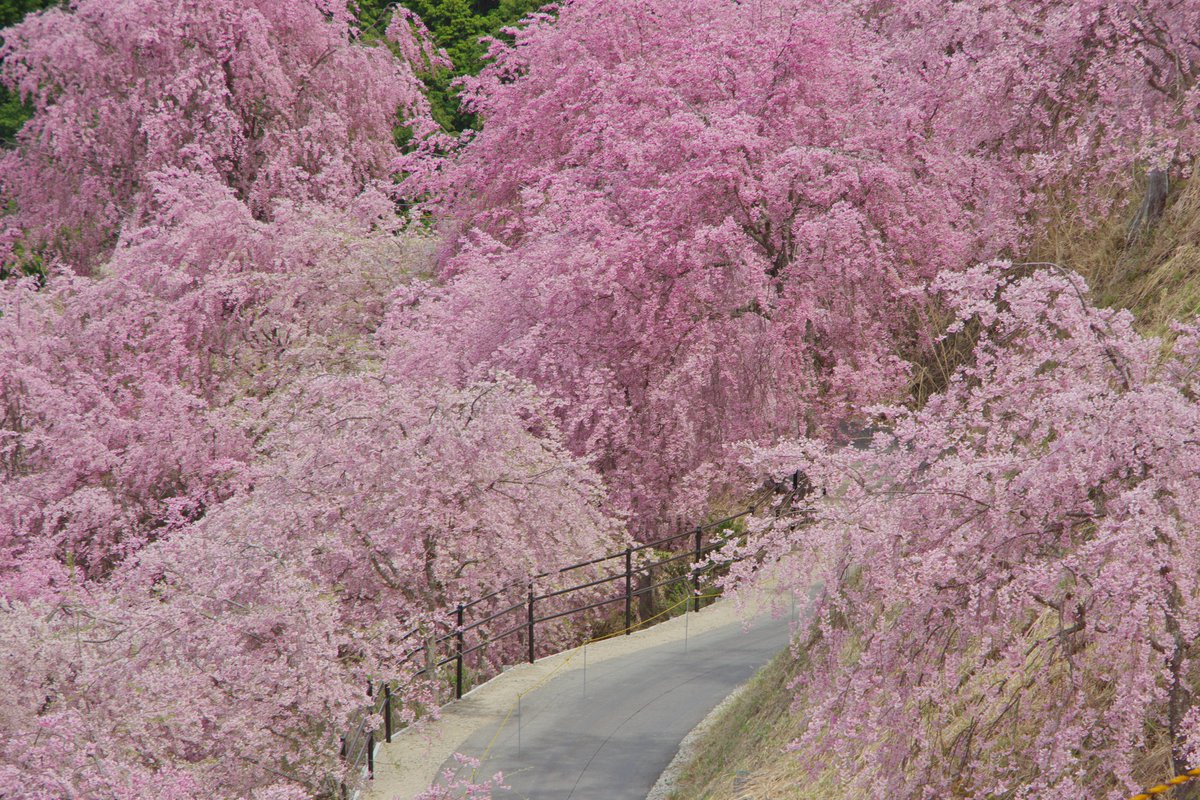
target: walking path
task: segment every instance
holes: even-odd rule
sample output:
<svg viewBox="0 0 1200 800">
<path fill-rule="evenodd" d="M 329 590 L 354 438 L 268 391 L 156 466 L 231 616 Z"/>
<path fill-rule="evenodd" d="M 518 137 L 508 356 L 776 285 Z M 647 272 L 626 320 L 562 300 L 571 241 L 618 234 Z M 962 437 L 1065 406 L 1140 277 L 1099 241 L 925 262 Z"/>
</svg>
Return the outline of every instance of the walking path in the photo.
<svg viewBox="0 0 1200 800">
<path fill-rule="evenodd" d="M 447 707 L 428 732 L 407 732 L 381 748 L 376 757 L 376 776 L 367 795 L 370 800 L 409 800 L 432 782 L 457 752 L 481 759 L 480 780 L 501 770 L 510 789 L 496 793 L 497 798 L 540 800 L 643 800 L 675 754 L 682 739 L 713 707 L 788 644 L 791 603 L 777 619 L 765 610 L 767 598 L 760 598 L 740 616 L 733 601 L 723 599 L 705 609 L 626 636 L 616 637 L 511 669 Z"/>
</svg>

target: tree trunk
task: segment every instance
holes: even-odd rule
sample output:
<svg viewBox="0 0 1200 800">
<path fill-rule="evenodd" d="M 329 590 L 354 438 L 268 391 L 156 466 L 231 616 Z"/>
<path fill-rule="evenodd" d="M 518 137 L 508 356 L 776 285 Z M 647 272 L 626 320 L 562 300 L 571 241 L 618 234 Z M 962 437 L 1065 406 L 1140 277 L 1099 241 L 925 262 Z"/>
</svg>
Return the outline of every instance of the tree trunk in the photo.
<svg viewBox="0 0 1200 800">
<path fill-rule="evenodd" d="M 649 567 L 640 574 L 635 583 L 635 590 L 643 592 L 638 596 L 637 609 L 638 622 L 650 619 L 655 613 L 654 595 L 657 589 L 649 589 L 656 581 L 656 574 L 658 570 L 654 567 Z"/>
<path fill-rule="evenodd" d="M 1126 239 L 1127 244 L 1132 244 L 1139 240 L 1150 231 L 1164 212 L 1169 188 L 1169 183 L 1167 171 L 1162 169 L 1151 169 L 1147 175 L 1147 182 L 1146 193 L 1136 214 L 1128 227 Z"/>
<path fill-rule="evenodd" d="M 1191 766 L 1183 755 L 1183 743 L 1182 727 L 1183 719 L 1192 702 L 1191 694 L 1188 690 L 1183 672 L 1189 651 L 1189 643 L 1184 637 L 1178 619 L 1182 604 L 1182 594 L 1172 580 L 1166 619 L 1166 627 L 1174 646 L 1169 665 L 1171 683 L 1168 701 L 1168 722 L 1171 745 L 1171 762 L 1174 773 L 1178 775 L 1188 770 Z M 1197 800 L 1200 796 L 1200 787 L 1194 782 L 1176 788 L 1177 800 Z"/>
<path fill-rule="evenodd" d="M 438 661 L 437 652 L 437 633 L 436 626 L 431 626 L 426 634 L 425 647 L 425 675 L 427 679 L 432 680 L 436 679 L 436 665 Z"/>
</svg>

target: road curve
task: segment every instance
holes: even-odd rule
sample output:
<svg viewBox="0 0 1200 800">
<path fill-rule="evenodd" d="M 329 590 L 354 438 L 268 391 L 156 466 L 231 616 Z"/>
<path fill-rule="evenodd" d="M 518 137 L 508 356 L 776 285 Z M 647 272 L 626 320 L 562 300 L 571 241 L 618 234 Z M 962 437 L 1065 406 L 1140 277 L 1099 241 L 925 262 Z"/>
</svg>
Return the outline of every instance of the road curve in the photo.
<svg viewBox="0 0 1200 800">
<path fill-rule="evenodd" d="M 790 619 L 761 614 L 746 628 L 738 621 L 686 638 L 608 659 L 585 669 L 574 669 L 556 677 L 522 697 L 518 716 L 480 727 L 457 748 L 461 753 L 481 759 L 480 777 L 501 771 L 509 789 L 495 793 L 497 800 L 643 800 L 676 753 L 682 739 L 722 700 L 789 643 Z"/>
</svg>

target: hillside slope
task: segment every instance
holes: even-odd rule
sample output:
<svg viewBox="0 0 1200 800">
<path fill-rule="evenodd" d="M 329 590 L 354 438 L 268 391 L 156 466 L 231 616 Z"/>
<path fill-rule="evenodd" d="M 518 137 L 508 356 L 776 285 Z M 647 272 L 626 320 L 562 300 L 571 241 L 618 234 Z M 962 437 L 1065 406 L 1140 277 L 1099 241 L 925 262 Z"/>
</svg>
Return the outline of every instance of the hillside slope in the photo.
<svg viewBox="0 0 1200 800">
<path fill-rule="evenodd" d="M 1200 311 L 1200 182 L 1181 180 L 1171 186 L 1164 213 L 1151 229 L 1133 238 L 1128 232 L 1138 204 L 1123 197 L 1116 198 L 1115 211 L 1099 224 L 1087 229 L 1079 225 L 1072 213 L 1046 222 L 1041 239 L 1030 250 L 1025 260 L 1051 262 L 1081 272 L 1090 284 L 1094 301 L 1101 306 L 1130 309 L 1143 333 L 1170 338 L 1172 322 L 1192 318 Z M 691 762 L 683 769 L 672 800 L 804 800 L 848 798 L 835 767 L 822 771 L 816 780 L 807 772 L 804 753 L 788 751 L 788 745 L 804 728 L 805 709 L 792 688 L 808 664 L 803 652 L 783 653 L 757 675 L 736 701 L 728 705 L 703 737 Z M 1139 757 L 1135 774 L 1149 784 L 1169 777 L 1173 768 L 1164 730 L 1149 737 L 1157 743 Z M 1133 197 L 1141 198 L 1146 183 L 1143 178 L 1132 188 Z M 946 365 L 925 365 L 933 372 L 946 372 Z M 924 388 L 917 385 L 918 402 L 924 398 Z M 1190 797 L 1184 790 L 1177 790 L 1173 797 Z"/>
</svg>

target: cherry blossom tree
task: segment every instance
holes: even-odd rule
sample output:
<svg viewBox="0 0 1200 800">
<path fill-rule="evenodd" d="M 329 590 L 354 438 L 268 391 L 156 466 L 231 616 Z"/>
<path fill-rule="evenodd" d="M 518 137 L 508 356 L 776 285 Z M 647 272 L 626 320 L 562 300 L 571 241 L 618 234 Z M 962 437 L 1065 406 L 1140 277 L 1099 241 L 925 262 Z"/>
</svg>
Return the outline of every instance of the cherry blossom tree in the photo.
<svg viewBox="0 0 1200 800">
<path fill-rule="evenodd" d="M 418 155 L 405 161 L 411 187 L 435 193 L 449 239 L 440 264 L 441 296 L 400 319 L 407 370 L 473 375 L 498 366 L 542 385 L 562 401 L 560 416 L 575 451 L 596 454 L 618 497 L 646 526 L 673 505 L 688 508 L 711 490 L 730 442 L 829 431 L 854 405 L 903 392 L 904 368 L 893 356 L 913 350 L 922 285 L 936 274 L 1019 249 L 1047 198 L 1067 196 L 1088 211 L 1109 196 L 1103 188 L 1141 162 L 1155 168 L 1190 157 L 1195 116 L 1195 8 L 1175 2 L 934 3 L 923 0 L 835 3 L 806 0 L 756 0 L 749 2 L 572 2 L 511 31 L 514 44 L 493 43 L 491 66 L 466 83 L 466 107 L 487 123 L 448 164 Z M 1167 182 L 1157 173 L 1143 218 L 1152 222 Z"/>
<path fill-rule="evenodd" d="M 543 398 L 524 382 L 499 374 L 462 386 L 409 381 L 384 369 L 386 352 L 374 334 L 394 296 L 412 298 L 430 240 L 397 220 L 388 186 L 398 108 L 419 135 L 428 120 L 409 63 L 437 58 L 414 17 L 393 14 L 390 48 L 358 45 L 344 7 L 334 4 L 177 7 L 83 2 L 33 18 L 6 38 L 5 70 L 36 108 L 21 145 L 0 168 L 14 207 L 4 239 L 11 259 L 36 250 L 52 256 L 47 277 L 0 280 L 0 639 L 0 685 L 20 700 L 7 710 L 0 756 L 0 795 L 290 799 L 322 795 L 331 780 L 356 780 L 339 760 L 339 738 L 361 719 L 369 681 L 398 680 L 403 713 L 438 700 L 430 682 L 414 681 L 410 631 L 444 622 L 454 601 L 606 550 L 622 539 L 594 470 L 567 452 Z"/>
<path fill-rule="evenodd" d="M 0 613 L 5 653 L 21 653 L 15 661 L 6 659 L 0 680 L 14 695 L 6 710 L 6 737 L 0 748 L 0 785 L 7 794 L 35 798 L 71 796 L 120 797 L 143 793 L 173 798 L 273 796 L 294 798 L 314 796 L 327 776 L 338 774 L 336 738 L 363 699 L 364 687 L 338 659 L 338 649 L 348 641 L 347 632 L 337 624 L 337 607 L 297 571 L 285 551 L 269 552 L 255 545 L 253 534 L 220 539 L 198 531 L 191 535 L 157 543 L 138 552 L 139 570 L 154 582 L 148 586 L 87 583 L 52 603 L 10 604 Z"/>
<path fill-rule="evenodd" d="M 392 129 L 403 120 L 421 134 L 433 126 L 414 68 L 440 58 L 411 17 L 398 13 L 387 31 L 396 48 L 361 44 L 345 0 L 180 3 L 175 0 L 83 0 L 36 14 L 5 31 L 0 79 L 34 106 L 34 115 L 19 133 L 17 147 L 0 160 L 0 191 L 14 207 L 5 222 L 24 236 L 24 249 L 62 258 L 83 273 L 96 266 L 112 244 L 127 216 L 140 206 L 153 173 L 173 169 L 215 174 L 260 219 L 269 218 L 278 200 L 317 201 L 344 206 L 365 189 L 386 180 L 397 151 Z"/>
<path fill-rule="evenodd" d="M 280 800 L 321 795 L 333 779 L 354 780 L 339 759 L 339 740 L 361 717 L 369 681 L 399 680 L 401 707 L 437 701 L 429 682 L 412 681 L 411 630 L 445 621 L 450 606 L 472 593 L 599 553 L 621 539 L 590 466 L 566 452 L 543 399 L 525 383 L 499 375 L 463 386 L 407 382 L 384 369 L 386 351 L 374 335 L 394 297 L 411 298 L 428 257 L 429 239 L 398 220 L 386 185 L 398 105 L 420 131 L 425 107 L 406 64 L 389 49 L 355 44 L 344 9 L 334 5 L 169 8 L 83 3 L 30 20 L 8 41 L 7 68 L 41 93 L 22 148 L 9 156 L 7 178 L 32 193 L 37 180 L 88 190 L 83 197 L 16 197 L 6 241 L 13 251 L 44 234 L 49 251 L 90 270 L 51 267 L 48 279 L 0 280 L 0 455 L 0 588 L 5 655 L 0 684 L 22 699 L 9 710 L 0 757 L 0 793 L 34 797 L 82 796 L 247 797 Z M 404 59 L 434 58 L 412 17 L 399 13 L 390 28 Z M 102 96 L 114 124 L 90 139 L 60 128 Z M 87 50 L 112 55 L 58 89 L 51 73 Z M 95 231 L 39 229 L 38 213 L 53 221 L 97 220 Z"/>
<path fill-rule="evenodd" d="M 577 0 L 531 18 L 463 90 L 485 127 L 456 141 L 435 132 L 414 70 L 443 62 L 416 17 L 397 8 L 384 41 L 360 37 L 346 2 L 79 0 L 29 18 L 5 35 L 0 79 L 32 103 L 35 114 L 0 164 L 4 265 L 37 274 L 0 280 L 0 691 L 15 700 L 0 712 L 0 795 L 299 799 L 346 777 L 337 741 L 368 704 L 367 681 L 411 678 L 411 637 L 428 643 L 462 599 L 623 543 L 619 511 L 629 511 L 638 534 L 736 484 L 735 459 L 775 478 L 802 468 L 820 493 L 757 523 L 787 585 L 827 587 L 804 647 L 816 666 L 797 686 L 813 717 L 796 744 L 852 778 L 860 795 L 1112 793 L 1139 782 L 1133 755 L 1161 730 L 1177 766 L 1197 755 L 1195 527 L 1198 331 L 1185 328 L 1170 348 L 1135 334 L 1128 316 L 1092 309 L 1076 275 L 1003 266 L 966 268 L 1022 245 L 1043 196 L 1070 179 L 1084 208 L 1131 163 L 1177 169 L 1194 154 L 1196 8 L 1167 0 L 986 3 L 660 0 Z M 887 409 L 894 431 L 865 456 L 827 445 L 845 417 L 905 393 L 909 355 L 931 336 L 918 319 L 930 286 L 959 320 L 949 333 L 973 344 L 973 358 L 920 410 Z M 395 210 L 416 198 L 445 235 L 435 267 L 432 236 Z M 434 703 L 434 686 L 408 682 L 404 701 Z"/>
<path fill-rule="evenodd" d="M 189 175 L 152 176 L 153 222 L 131 230 L 100 278 L 54 274 L 50 286 L 39 288 L 34 281 L 4 282 L 0 332 L 0 385 L 4 492 L 0 504 L 0 549 L 7 596 L 29 596 L 62 584 L 68 559 L 84 578 L 101 577 L 148 540 L 202 515 L 207 507 L 232 495 L 254 450 L 256 403 L 313 360 L 332 368 L 348 359 L 382 313 L 387 295 L 421 259 L 419 242 L 384 231 L 371 232 L 380 216 L 280 208 L 273 223 L 258 222 L 229 188 Z"/>
<path fill-rule="evenodd" d="M 157 177 L 151 226 L 128 230 L 101 277 L 54 275 L 48 285 L 5 283 L 3 387 L 5 423 L 3 626 L 24 650 L 0 681 L 21 697 L 0 762 L 4 789 L 42 797 L 152 791 L 177 797 L 313 796 L 342 772 L 337 743 L 366 704 L 368 680 L 400 680 L 399 703 L 433 703 L 432 686 L 407 680 L 422 663 L 403 659 L 423 639 L 408 636 L 413 627 L 432 630 L 462 598 L 615 548 L 622 532 L 605 508 L 603 486 L 589 466 L 566 451 L 545 403 L 527 384 L 501 376 L 463 388 L 405 384 L 383 369 L 384 353 L 372 336 L 393 294 L 407 298 L 428 246 L 423 236 L 388 226 L 389 203 L 346 211 L 279 206 L 270 222 L 258 221 L 228 188 L 187 174 Z"/>
<path fill-rule="evenodd" d="M 423 640 L 408 636 L 409 628 L 444 618 L 453 601 L 615 545 L 618 530 L 603 512 L 598 481 L 549 438 L 551 424 L 527 388 L 498 383 L 457 394 L 403 391 L 373 376 L 316 379 L 302 392 L 281 396 L 265 459 L 251 468 L 253 487 L 137 551 L 105 581 L 76 582 L 53 600 L 11 604 L 4 610 L 5 652 L 25 655 L 2 663 L 0 683 L 21 698 L 7 722 L 0 785 L 31 797 L 54 797 L 68 790 L 92 796 L 119 793 L 141 782 L 170 782 L 178 797 L 242 797 L 268 790 L 313 797 L 334 776 L 349 780 L 338 759 L 339 741 L 366 702 L 368 680 L 398 680 L 397 704 L 432 703 L 438 698 L 412 675 L 425 663 L 403 657 Z"/>
<path fill-rule="evenodd" d="M 949 5 L 925 0 L 891 0 L 881 2 L 855 2 L 860 16 L 892 45 L 893 57 L 905 67 L 919 71 L 931 87 L 921 102 L 930 127 L 941 137 L 957 137 L 964 146 L 982 148 L 1033 178 L 1061 180 L 1069 174 L 1084 185 L 1129 169 L 1131 158 L 1144 158 L 1152 167 L 1187 166 L 1196 153 L 1200 43 L 1194 36 L 1200 12 L 1193 4 L 1159 0 L 1060 0 L 995 4 L 973 0 Z"/>
<path fill-rule="evenodd" d="M 747 463 L 776 476 L 800 469 L 818 489 L 793 513 L 758 520 L 766 547 L 782 559 L 776 573 L 797 590 L 824 583 L 814 623 L 796 641 L 809 663 L 796 684 L 805 719 L 795 744 L 815 770 L 837 771 L 847 792 L 878 798 L 939 795 L 1041 797 L 1052 795 L 1124 798 L 1157 773 L 1194 765 L 1200 743 L 1194 680 L 1200 618 L 1195 503 L 1200 462 L 1200 413 L 1195 401 L 1199 337 L 1194 325 L 1182 329 L 1172 349 L 1134 332 L 1129 314 L 1090 307 L 1082 278 L 1062 270 L 994 265 L 943 277 L 936 285 L 959 319 L 952 328 L 978 338 L 970 361 L 922 410 L 881 409 L 893 426 L 866 455 L 804 439 L 757 451 Z M 1139 758 L 1164 743 L 1172 762 L 1145 766 Z"/>
<path fill-rule="evenodd" d="M 256 480 L 240 526 L 275 532 L 278 547 L 310 538 L 319 552 L 320 584 L 339 587 L 347 620 L 358 630 L 372 631 L 384 620 L 420 621 L 452 610 L 454 605 L 559 566 L 610 552 L 621 542 L 621 530 L 607 513 L 603 486 L 592 469 L 566 452 L 545 402 L 527 384 L 505 377 L 459 390 L 405 387 L 379 375 L 364 374 L 341 377 L 318 376 L 279 396 L 279 419 L 264 444 L 279 472 Z M 396 642 L 380 640 L 375 660 L 382 663 L 396 654 Z"/>
<path fill-rule="evenodd" d="M 645 527 L 708 491 L 732 441 L 829 431 L 853 404 L 901 392 L 907 375 L 894 353 L 919 299 L 904 292 L 932 275 L 996 252 L 1016 240 L 1011 180 L 982 161 L 921 134 L 923 121 L 908 101 L 919 75 L 891 70 L 879 39 L 853 17 L 810 3 L 762 0 L 746 3 L 572 3 L 516 32 L 513 47 L 494 46 L 492 65 L 468 85 L 468 105 L 486 124 L 450 165 L 424 169 L 413 159 L 410 185 L 443 192 L 452 244 L 440 268 L 447 283 L 394 322 L 401 369 L 467 378 L 500 367 L 547 388 L 561 403 L 561 421 L 575 452 L 595 454 L 617 497 Z"/>
</svg>

